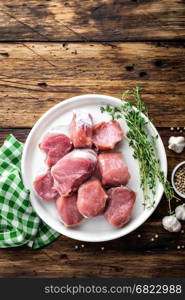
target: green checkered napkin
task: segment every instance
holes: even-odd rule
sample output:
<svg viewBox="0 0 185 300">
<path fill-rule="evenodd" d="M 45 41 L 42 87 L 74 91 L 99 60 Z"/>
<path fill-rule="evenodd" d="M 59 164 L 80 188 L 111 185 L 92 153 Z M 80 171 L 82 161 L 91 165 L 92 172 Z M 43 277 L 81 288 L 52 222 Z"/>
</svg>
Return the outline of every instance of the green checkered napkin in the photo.
<svg viewBox="0 0 185 300">
<path fill-rule="evenodd" d="M 23 144 L 16 140 L 13 135 L 9 135 L 0 149 L 0 248 L 14 247 L 27 244 L 30 248 L 36 249 L 44 246 L 50 243 L 57 238 L 60 234 L 51 229 L 51 228 L 41 221 L 33 209 L 29 200 L 29 191 L 24 186 L 21 177 L 20 171 L 21 159 L 23 148 Z"/>
</svg>

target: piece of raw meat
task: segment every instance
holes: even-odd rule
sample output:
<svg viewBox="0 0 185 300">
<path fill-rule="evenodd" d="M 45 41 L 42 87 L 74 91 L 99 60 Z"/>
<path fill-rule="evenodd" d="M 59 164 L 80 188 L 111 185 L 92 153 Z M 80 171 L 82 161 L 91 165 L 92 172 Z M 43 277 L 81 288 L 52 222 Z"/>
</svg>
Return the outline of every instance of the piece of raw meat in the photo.
<svg viewBox="0 0 185 300">
<path fill-rule="evenodd" d="M 106 150 L 113 149 L 117 143 L 121 141 L 124 135 L 123 131 L 118 121 L 114 120 L 107 122 L 102 122 L 94 126 L 93 131 L 93 142 L 98 149 L 101 150 Z"/>
<path fill-rule="evenodd" d="M 136 196 L 134 191 L 131 190 L 126 187 L 115 187 L 117 188 L 112 188 L 107 191 L 109 197 L 108 201 L 108 205 L 106 211 L 104 215 L 107 221 L 112 225 L 116 227 L 121 227 L 128 223 L 131 218 L 131 215 L 132 211 L 135 201 Z"/>
<path fill-rule="evenodd" d="M 56 205 L 57 211 L 61 219 L 65 226 L 70 227 L 78 225 L 83 219 L 84 218 L 80 213 L 77 208 L 77 196 L 76 194 L 72 194 L 71 196 L 65 197 L 62 196 L 57 200 Z"/>
<path fill-rule="evenodd" d="M 56 162 L 69 152 L 72 148 L 72 142 L 68 136 L 64 134 L 54 133 L 50 133 L 46 135 L 43 140 L 40 144 L 39 146 L 42 151 L 46 153 L 47 157 L 46 158 L 46 164 L 50 167 L 56 164 Z"/>
<path fill-rule="evenodd" d="M 47 173 L 37 176 L 33 183 L 34 187 L 35 190 L 38 196 L 42 199 L 47 201 L 56 200 L 59 196 L 58 192 L 54 189 L 53 184 L 54 186 L 54 181 L 52 176 L 51 175 L 50 171 L 47 171 Z"/>
<path fill-rule="evenodd" d="M 108 197 L 101 185 L 100 181 L 96 179 L 92 179 L 87 181 L 80 186 L 78 191 L 77 204 L 78 209 L 81 214 L 87 217 L 94 217 L 98 215 L 103 212 L 103 210 L 105 207 L 106 201 Z"/>
<path fill-rule="evenodd" d="M 97 162 L 97 155 L 93 150 L 89 149 L 76 149 L 71 152 L 58 161 L 55 166 L 52 167 L 51 172 L 54 179 L 54 185 L 56 189 L 60 195 L 66 196 L 73 192 L 77 190 L 81 183 L 82 183 L 91 176 L 96 166 Z"/>
<path fill-rule="evenodd" d="M 98 163 L 97 164 L 92 174 L 92 178 L 94 179 L 98 179 L 101 183 L 101 175 Z"/>
<path fill-rule="evenodd" d="M 108 186 L 106 187 L 113 186 L 126 185 L 128 182 L 130 178 L 130 174 L 126 165 L 120 152 L 105 152 L 98 155 L 98 162 L 102 180 L 103 185 Z"/>
<path fill-rule="evenodd" d="M 92 140 L 93 122 L 92 117 L 90 114 L 80 113 L 74 113 L 73 116 L 73 118 L 70 125 L 71 138 L 74 146 L 76 148 L 91 148 L 92 144 Z"/>
</svg>

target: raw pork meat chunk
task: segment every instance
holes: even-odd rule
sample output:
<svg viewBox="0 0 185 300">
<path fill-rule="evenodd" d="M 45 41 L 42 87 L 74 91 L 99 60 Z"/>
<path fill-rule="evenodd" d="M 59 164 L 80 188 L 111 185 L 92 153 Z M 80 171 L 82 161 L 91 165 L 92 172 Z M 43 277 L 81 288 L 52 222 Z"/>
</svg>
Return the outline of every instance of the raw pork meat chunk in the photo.
<svg viewBox="0 0 185 300">
<path fill-rule="evenodd" d="M 34 186 L 34 188 L 38 196 L 42 199 L 47 201 L 56 200 L 59 196 L 58 192 L 53 188 L 54 182 L 53 178 L 51 175 L 50 171 L 47 172 L 47 173 L 36 177 L 36 178 L 33 184 Z"/>
<path fill-rule="evenodd" d="M 76 148 L 87 148 L 92 146 L 92 131 L 93 125 L 92 116 L 89 114 L 81 113 L 77 113 L 79 114 L 74 113 L 73 116 L 73 118 L 70 125 L 71 138 L 74 146 Z"/>
<path fill-rule="evenodd" d="M 39 146 L 41 150 L 45 152 L 47 154 L 46 163 L 48 166 L 49 167 L 50 167 L 56 164 L 56 162 L 60 159 L 70 151 L 72 147 L 72 143 L 69 137 L 64 134 L 54 133 L 48 133 L 44 138 L 42 142 Z"/>
<path fill-rule="evenodd" d="M 100 181 L 96 179 L 93 179 L 86 182 L 81 185 L 78 191 L 77 205 L 79 212 L 83 215 L 87 217 L 94 217 L 100 214 L 103 210 L 105 206 L 106 201 L 108 197 L 101 185 Z"/>
<path fill-rule="evenodd" d="M 91 178 L 99 180 L 101 183 L 101 175 L 98 163 L 97 164 L 92 174 L 92 177 Z"/>
<path fill-rule="evenodd" d="M 65 226 L 67 226 L 69 227 L 78 225 L 83 219 L 84 218 L 79 212 L 77 208 L 77 196 L 76 194 L 72 194 L 71 196 L 65 197 L 62 196 L 57 200 L 56 205 L 57 210 L 60 217 Z"/>
<path fill-rule="evenodd" d="M 112 188 L 108 190 L 108 194 L 109 198 L 108 201 L 108 206 L 104 215 L 108 222 L 112 225 L 116 227 L 121 227 L 128 223 L 131 218 L 131 215 L 132 211 L 135 201 L 136 196 L 134 191 L 131 190 L 126 187 L 115 187 L 117 188 Z"/>
<path fill-rule="evenodd" d="M 57 162 L 55 166 L 52 167 L 51 172 L 54 179 L 54 185 L 59 194 L 63 196 L 67 196 L 72 192 L 77 190 L 81 183 L 82 183 L 91 176 L 96 166 L 97 162 L 97 156 L 94 151 L 90 149 L 86 149 L 82 150 L 78 149 L 79 150 L 74 150 L 65 156 Z"/>
<path fill-rule="evenodd" d="M 122 129 L 118 121 L 112 120 L 113 121 L 106 122 L 102 122 L 94 126 L 93 131 L 93 142 L 98 149 L 102 150 L 106 150 L 113 149 L 117 143 L 121 141 L 123 137 L 124 134 Z"/>
<path fill-rule="evenodd" d="M 121 153 L 117 152 L 106 152 L 99 154 L 98 159 L 99 163 L 99 167 L 102 178 L 102 181 L 103 185 L 108 186 L 113 186 L 126 185 L 128 182 L 130 178 L 130 174 L 126 165 L 124 161 Z"/>
</svg>

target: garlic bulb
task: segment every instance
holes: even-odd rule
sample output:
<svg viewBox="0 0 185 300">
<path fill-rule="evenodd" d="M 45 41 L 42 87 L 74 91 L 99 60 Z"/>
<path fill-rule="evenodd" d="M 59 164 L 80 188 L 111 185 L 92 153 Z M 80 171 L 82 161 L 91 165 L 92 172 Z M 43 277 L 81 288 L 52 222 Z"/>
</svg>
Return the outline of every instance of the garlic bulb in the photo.
<svg viewBox="0 0 185 300">
<path fill-rule="evenodd" d="M 175 210 L 175 215 L 178 220 L 183 220 L 184 222 L 185 218 L 185 204 L 183 204 L 178 206 L 177 206 Z"/>
<path fill-rule="evenodd" d="M 171 136 L 168 142 L 169 143 L 168 148 L 172 150 L 177 153 L 181 153 L 183 150 L 185 146 L 185 138 L 183 136 L 179 136 L 177 137 Z"/>
<path fill-rule="evenodd" d="M 172 216 L 165 216 L 162 220 L 163 227 L 168 231 L 171 232 L 179 232 L 181 229 L 181 224 L 177 219 L 175 215 L 170 215 Z"/>
</svg>

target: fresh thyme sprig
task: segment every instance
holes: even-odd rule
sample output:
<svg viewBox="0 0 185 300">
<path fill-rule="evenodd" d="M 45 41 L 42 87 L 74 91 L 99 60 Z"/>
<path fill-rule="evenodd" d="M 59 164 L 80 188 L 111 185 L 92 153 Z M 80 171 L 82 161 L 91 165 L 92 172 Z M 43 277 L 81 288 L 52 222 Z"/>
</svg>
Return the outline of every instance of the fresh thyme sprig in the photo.
<svg viewBox="0 0 185 300">
<path fill-rule="evenodd" d="M 123 93 L 122 100 L 125 100 L 127 95 L 129 95 L 133 97 L 135 101 L 135 106 L 130 102 L 124 102 L 118 107 L 114 107 L 109 105 L 100 108 L 102 113 L 107 111 L 113 119 L 124 119 L 129 127 L 129 131 L 127 132 L 127 136 L 129 139 L 129 144 L 133 149 L 133 157 L 138 160 L 139 164 L 140 175 L 141 183 L 141 187 L 143 191 L 144 199 L 144 207 L 149 209 L 153 207 L 155 203 L 154 198 L 155 200 L 156 189 L 158 180 L 163 186 L 165 195 L 168 201 L 169 211 L 170 216 L 173 212 L 171 206 L 171 200 L 175 197 L 173 189 L 169 182 L 166 178 L 164 173 L 161 169 L 159 160 L 157 157 L 155 150 L 155 146 L 158 136 L 154 136 L 150 134 L 147 130 L 147 124 L 150 122 L 145 119 L 144 115 L 148 117 L 148 113 L 146 108 L 142 100 L 140 92 L 141 92 L 142 88 L 137 85 L 132 91 L 128 90 Z"/>
</svg>

